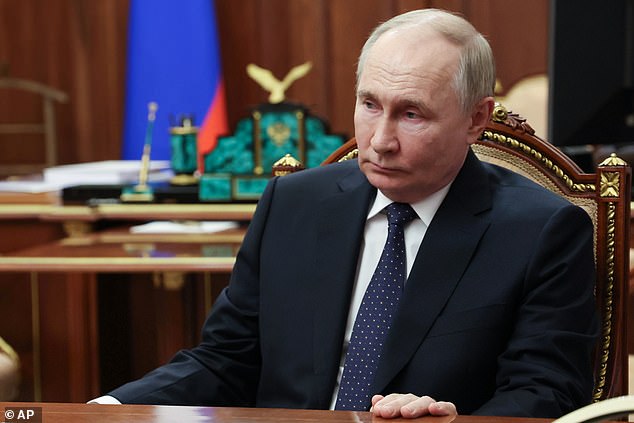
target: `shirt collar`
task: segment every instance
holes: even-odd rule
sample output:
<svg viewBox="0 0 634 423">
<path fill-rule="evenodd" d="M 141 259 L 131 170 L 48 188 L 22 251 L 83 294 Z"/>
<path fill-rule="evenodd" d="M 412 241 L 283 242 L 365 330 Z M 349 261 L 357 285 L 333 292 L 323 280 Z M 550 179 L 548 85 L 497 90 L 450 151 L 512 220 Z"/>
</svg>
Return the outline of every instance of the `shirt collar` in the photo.
<svg viewBox="0 0 634 423">
<path fill-rule="evenodd" d="M 410 204 L 425 225 L 429 226 L 436 212 L 450 189 L 451 183 L 420 201 Z M 368 213 L 367 219 L 370 219 L 378 214 L 387 206 L 393 202 L 379 190 L 377 190 L 377 194 L 373 204 Z"/>
</svg>

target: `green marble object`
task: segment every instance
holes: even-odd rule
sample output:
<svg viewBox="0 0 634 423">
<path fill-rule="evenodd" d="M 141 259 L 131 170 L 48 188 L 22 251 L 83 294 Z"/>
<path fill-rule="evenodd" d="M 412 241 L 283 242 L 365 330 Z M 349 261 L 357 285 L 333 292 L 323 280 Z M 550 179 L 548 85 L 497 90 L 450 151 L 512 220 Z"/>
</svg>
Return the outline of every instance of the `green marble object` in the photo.
<svg viewBox="0 0 634 423">
<path fill-rule="evenodd" d="M 196 170 L 198 165 L 197 146 L 197 139 L 198 127 L 193 125 L 193 119 L 187 116 L 181 119 L 180 125 L 169 127 L 171 151 L 171 167 L 175 175 L 171 183 L 177 185 L 189 185 L 194 184 L 198 181 L 193 175 Z"/>
<path fill-rule="evenodd" d="M 319 166 L 324 159 L 346 140 L 342 135 L 326 134 L 326 125 L 322 120 L 309 114 L 304 106 L 290 103 L 263 104 L 253 110 L 250 117 L 240 120 L 233 135 L 219 137 L 216 148 L 204 157 L 204 172 L 200 180 L 200 201 L 217 201 L 220 196 L 227 195 L 226 179 L 230 179 L 232 188 L 227 201 L 233 200 L 258 199 L 271 175 L 272 165 L 285 155 L 290 154 L 304 164 L 306 168 Z M 221 185 L 219 179 L 224 181 Z"/>
</svg>

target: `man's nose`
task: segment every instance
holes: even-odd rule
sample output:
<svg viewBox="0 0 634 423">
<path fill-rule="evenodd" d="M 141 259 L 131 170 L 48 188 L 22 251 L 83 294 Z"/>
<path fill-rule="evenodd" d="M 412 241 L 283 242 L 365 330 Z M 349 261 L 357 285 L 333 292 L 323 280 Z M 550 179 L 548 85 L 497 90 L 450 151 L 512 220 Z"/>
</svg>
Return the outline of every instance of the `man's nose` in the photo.
<svg viewBox="0 0 634 423">
<path fill-rule="evenodd" d="M 382 118 L 377 121 L 371 141 L 371 145 L 374 150 L 380 153 L 394 150 L 397 145 L 396 129 L 395 124 L 390 118 Z"/>
</svg>

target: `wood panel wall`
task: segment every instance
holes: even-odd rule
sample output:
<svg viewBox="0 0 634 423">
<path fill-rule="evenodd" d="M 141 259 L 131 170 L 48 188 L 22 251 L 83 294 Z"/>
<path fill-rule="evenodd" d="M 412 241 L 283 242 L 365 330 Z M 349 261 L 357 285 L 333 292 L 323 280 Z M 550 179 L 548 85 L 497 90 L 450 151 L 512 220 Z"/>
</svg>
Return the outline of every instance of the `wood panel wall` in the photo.
<svg viewBox="0 0 634 423">
<path fill-rule="evenodd" d="M 526 75 L 547 72 L 547 30 L 548 0 L 344 0 L 215 0 L 227 97 L 230 128 L 254 105 L 267 100 L 267 93 L 246 75 L 245 66 L 251 62 L 270 69 L 280 78 L 293 66 L 309 61 L 313 63 L 312 71 L 288 90 L 288 99 L 308 105 L 314 113 L 328 120 L 333 132 L 353 135 L 352 116 L 354 100 L 354 74 L 357 55 L 367 35 L 377 23 L 404 11 L 425 7 L 439 7 L 463 13 L 490 40 L 498 61 L 499 76 L 505 88 Z M 0 0 L 0 75 L 37 81 L 68 93 L 70 101 L 56 106 L 57 117 L 58 155 L 60 164 L 119 158 L 123 119 L 128 0 Z M 43 117 L 39 100 L 34 96 L 20 96 L 15 92 L 1 91 L 0 96 L 0 122 L 37 121 Z M 27 159 L 36 160 L 42 158 L 42 145 L 36 136 L 0 135 L 0 165 Z M 187 57 L 174 57 L 187 65 Z"/>
</svg>

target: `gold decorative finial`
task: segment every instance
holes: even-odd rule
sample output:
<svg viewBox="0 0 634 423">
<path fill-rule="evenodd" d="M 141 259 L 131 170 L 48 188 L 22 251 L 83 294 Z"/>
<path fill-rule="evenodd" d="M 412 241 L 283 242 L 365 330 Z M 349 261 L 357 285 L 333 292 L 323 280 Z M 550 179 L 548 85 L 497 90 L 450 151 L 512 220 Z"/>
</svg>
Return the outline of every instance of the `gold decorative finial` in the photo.
<svg viewBox="0 0 634 423">
<path fill-rule="evenodd" d="M 247 65 L 247 74 L 254 80 L 264 89 L 270 93 L 269 98 L 269 103 L 275 104 L 280 103 L 285 100 L 285 92 L 293 82 L 307 74 L 312 67 L 312 62 L 307 62 L 303 64 L 293 67 L 281 81 L 276 78 L 270 70 L 262 68 L 254 64 Z"/>
<path fill-rule="evenodd" d="M 616 153 L 610 153 L 612 154 L 598 165 L 601 166 L 626 166 L 627 164 L 624 160 L 619 157 L 618 157 Z"/>
<path fill-rule="evenodd" d="M 508 117 L 508 111 L 505 106 L 497 102 L 496 101 L 492 114 L 492 119 L 497 122 L 501 122 L 501 123 L 505 122 Z"/>
<path fill-rule="evenodd" d="M 272 172 L 274 176 L 281 176 L 296 172 L 297 171 L 305 169 L 304 165 L 290 154 L 286 154 L 286 155 L 274 163 L 272 168 Z"/>
</svg>

